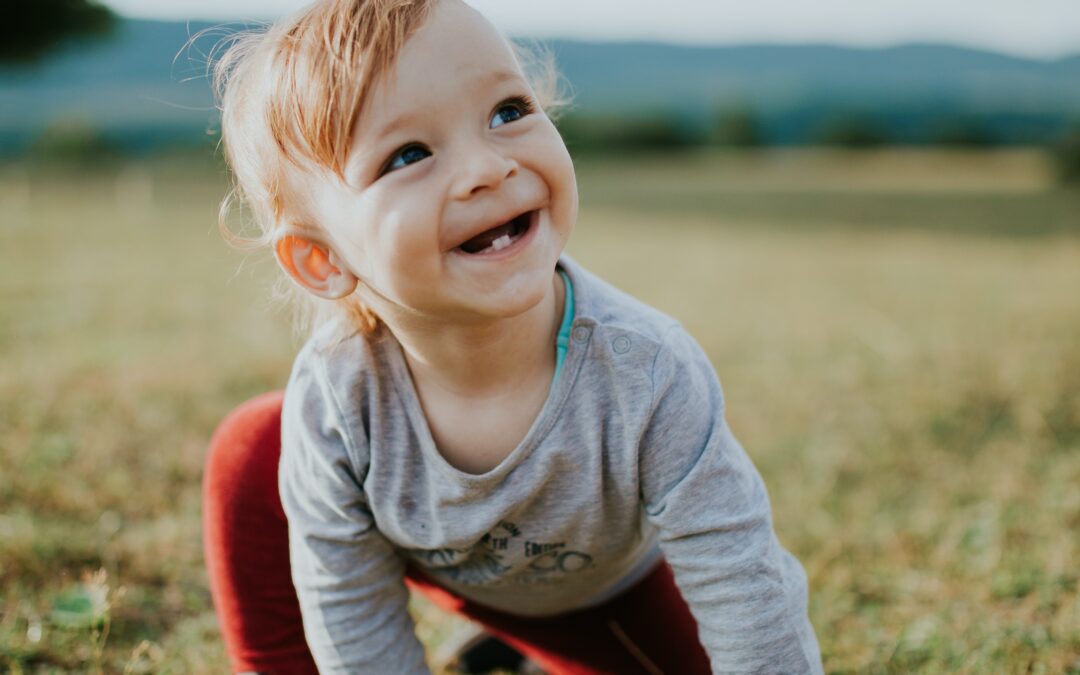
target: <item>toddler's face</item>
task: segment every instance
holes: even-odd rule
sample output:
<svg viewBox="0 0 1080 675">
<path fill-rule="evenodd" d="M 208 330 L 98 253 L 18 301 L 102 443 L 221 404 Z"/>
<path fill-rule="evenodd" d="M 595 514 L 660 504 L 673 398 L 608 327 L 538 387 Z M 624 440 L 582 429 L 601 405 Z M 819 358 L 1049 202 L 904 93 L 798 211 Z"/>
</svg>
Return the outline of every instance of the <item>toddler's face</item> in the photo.
<svg viewBox="0 0 1080 675">
<path fill-rule="evenodd" d="M 558 132 L 540 108 L 508 45 L 484 18 L 457 0 L 443 0 L 435 6 L 423 27 L 407 41 L 394 67 L 372 91 L 356 127 L 346 168 L 347 186 L 325 180 L 309 186 L 315 216 L 342 261 L 375 293 L 374 309 L 387 302 L 427 315 L 459 320 L 517 315 L 538 303 L 551 286 L 553 268 L 573 228 L 577 213 L 577 193 L 572 163 Z"/>
</svg>

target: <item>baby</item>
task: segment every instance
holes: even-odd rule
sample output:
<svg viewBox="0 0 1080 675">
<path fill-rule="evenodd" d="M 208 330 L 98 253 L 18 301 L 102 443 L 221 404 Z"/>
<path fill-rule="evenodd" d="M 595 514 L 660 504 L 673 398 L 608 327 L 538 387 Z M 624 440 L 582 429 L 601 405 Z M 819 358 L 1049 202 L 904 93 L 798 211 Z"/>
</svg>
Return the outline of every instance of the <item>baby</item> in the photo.
<svg viewBox="0 0 1080 675">
<path fill-rule="evenodd" d="M 726 424 L 721 389 L 707 356 L 676 322 L 608 285 L 562 254 L 575 224 L 578 203 L 572 159 L 510 44 L 479 14 L 459 0 L 325 0 L 232 49 L 223 66 L 223 136 L 237 185 L 285 273 L 316 303 L 315 331 L 297 357 L 285 393 L 262 396 L 233 413 L 214 437 L 206 478 L 206 548 L 214 596 L 236 670 L 322 672 L 425 673 L 428 667 L 407 609 L 409 587 L 476 621 L 549 673 L 821 673 L 819 650 L 806 611 L 807 582 L 799 563 L 776 541 L 763 482 Z"/>
</svg>

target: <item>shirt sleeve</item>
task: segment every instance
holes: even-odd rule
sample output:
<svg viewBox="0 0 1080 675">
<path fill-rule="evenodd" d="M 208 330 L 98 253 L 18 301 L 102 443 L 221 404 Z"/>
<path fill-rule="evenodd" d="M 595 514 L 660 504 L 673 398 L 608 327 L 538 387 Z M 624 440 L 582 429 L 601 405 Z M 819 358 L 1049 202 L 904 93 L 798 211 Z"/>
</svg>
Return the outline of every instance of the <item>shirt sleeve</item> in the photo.
<svg viewBox="0 0 1080 675">
<path fill-rule="evenodd" d="M 807 581 L 801 566 L 779 543 L 772 528 L 769 500 L 762 479 L 727 425 L 721 388 L 707 355 L 680 326 L 670 330 L 656 357 L 653 372 L 653 409 L 640 453 L 642 497 L 647 518 L 658 528 L 661 549 L 674 572 L 675 580 L 698 623 L 700 637 L 716 673 L 822 673 L 820 653 L 807 613 Z"/>
<path fill-rule="evenodd" d="M 282 422 L 282 451 L 279 472 L 279 488 L 288 523 L 292 578 L 300 603 L 306 639 L 321 673 L 383 673 L 389 668 L 398 674 L 429 673 L 407 606 L 408 596 L 403 580 L 404 564 L 377 528 L 362 486 L 368 460 L 366 439 L 343 423 L 338 404 L 317 359 L 305 358 L 302 351 L 286 390 Z"/>
</svg>

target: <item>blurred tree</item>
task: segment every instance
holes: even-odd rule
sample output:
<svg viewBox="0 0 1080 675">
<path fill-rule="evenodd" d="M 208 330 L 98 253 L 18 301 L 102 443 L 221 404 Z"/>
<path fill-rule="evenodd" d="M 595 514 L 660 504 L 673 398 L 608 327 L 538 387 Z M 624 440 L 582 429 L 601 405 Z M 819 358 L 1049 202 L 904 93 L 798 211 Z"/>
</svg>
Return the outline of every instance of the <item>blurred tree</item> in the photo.
<svg viewBox="0 0 1080 675">
<path fill-rule="evenodd" d="M 973 115 L 955 115 L 940 120 L 933 124 L 930 134 L 930 140 L 932 144 L 956 147 L 977 148 L 995 145 L 995 139 L 989 132 L 979 118 Z"/>
<path fill-rule="evenodd" d="M 558 121 L 558 127 L 569 149 L 575 153 L 636 152 L 659 152 L 679 150 L 701 144 L 702 140 L 697 130 L 673 112 L 657 112 L 648 115 L 620 117 L 573 114 L 564 115 Z"/>
<path fill-rule="evenodd" d="M 28 64 L 36 62 L 65 39 L 76 37 L 97 36 L 107 34 L 114 25 L 115 17 L 110 11 L 95 0 L 25 0 L 9 3 L 0 30 L 0 64 Z"/>
<path fill-rule="evenodd" d="M 1059 139 L 1054 148 L 1054 152 L 1058 166 L 1060 178 L 1065 184 L 1080 185 L 1080 124 L 1076 124 Z"/>
<path fill-rule="evenodd" d="M 717 117 L 713 128 L 710 134 L 710 140 L 719 145 L 732 147 L 747 148 L 760 146 L 763 141 L 759 124 L 756 116 L 751 109 L 743 107 L 721 112 Z"/>
<path fill-rule="evenodd" d="M 822 144 L 853 148 L 875 147 L 886 144 L 889 140 L 888 134 L 876 120 L 867 115 L 856 113 L 838 113 L 822 124 L 815 140 Z"/>
<path fill-rule="evenodd" d="M 31 156 L 39 160 L 71 162 L 100 161 L 118 157 L 121 149 L 114 145 L 98 127 L 77 118 L 70 118 L 53 122 L 44 129 L 29 149 Z"/>
</svg>

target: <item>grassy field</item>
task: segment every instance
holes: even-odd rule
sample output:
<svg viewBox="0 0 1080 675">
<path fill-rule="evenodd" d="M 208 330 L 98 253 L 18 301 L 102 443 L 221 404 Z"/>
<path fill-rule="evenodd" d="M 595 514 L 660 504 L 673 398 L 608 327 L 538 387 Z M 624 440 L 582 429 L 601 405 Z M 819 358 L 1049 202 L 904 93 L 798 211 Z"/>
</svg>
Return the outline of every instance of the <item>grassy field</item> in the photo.
<svg viewBox="0 0 1080 675">
<path fill-rule="evenodd" d="M 726 387 L 731 424 L 767 479 L 780 538 L 805 564 L 811 582 L 811 613 L 830 673 L 1080 673 L 1080 192 L 1056 189 L 1042 155 L 1032 152 L 973 154 L 914 151 L 869 153 L 799 152 L 668 157 L 630 162 L 592 160 L 580 168 L 583 211 L 570 251 L 577 259 L 625 289 L 681 319 L 708 351 Z M 226 668 L 200 555 L 200 478 L 207 438 L 223 414 L 252 394 L 283 386 L 296 348 L 285 314 L 267 299 L 274 270 L 265 255 L 245 258 L 225 248 L 213 223 L 225 182 L 221 169 L 195 163 L 153 163 L 79 171 L 16 166 L 0 167 L 0 672 L 219 673 Z M 420 635 L 434 649 L 461 627 L 419 602 Z"/>
</svg>

